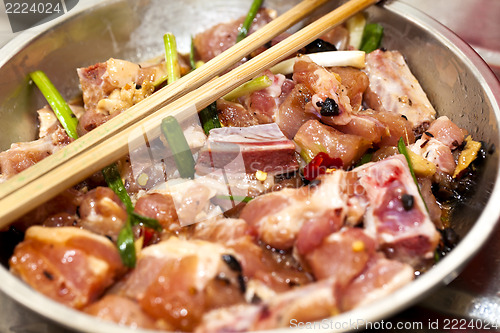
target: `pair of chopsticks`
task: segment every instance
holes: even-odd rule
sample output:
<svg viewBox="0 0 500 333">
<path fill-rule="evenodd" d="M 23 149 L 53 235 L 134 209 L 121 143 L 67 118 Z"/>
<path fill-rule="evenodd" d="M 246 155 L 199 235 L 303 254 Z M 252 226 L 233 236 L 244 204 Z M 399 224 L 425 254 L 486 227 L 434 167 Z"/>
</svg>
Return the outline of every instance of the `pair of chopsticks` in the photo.
<svg viewBox="0 0 500 333">
<path fill-rule="evenodd" d="M 66 189 L 82 181 L 127 154 L 129 143 L 147 133 L 148 137 L 159 133 L 158 126 L 163 118 L 169 115 L 183 118 L 202 109 L 259 73 L 279 62 L 316 39 L 351 16 L 377 2 L 379 0 L 351 0 L 297 32 L 283 41 L 221 77 L 214 78 L 247 55 L 307 16 L 315 9 L 324 4 L 328 0 L 304 0 L 296 6 L 196 70 L 190 73 L 144 100 L 55 153 L 0 185 L 0 231 L 12 221 L 54 197 Z"/>
</svg>

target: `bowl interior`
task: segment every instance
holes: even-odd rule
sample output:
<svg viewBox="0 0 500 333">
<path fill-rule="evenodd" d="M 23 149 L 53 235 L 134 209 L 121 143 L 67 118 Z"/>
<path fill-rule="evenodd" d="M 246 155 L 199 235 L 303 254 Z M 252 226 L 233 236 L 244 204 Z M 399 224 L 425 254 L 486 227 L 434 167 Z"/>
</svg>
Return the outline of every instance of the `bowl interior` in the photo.
<svg viewBox="0 0 500 333">
<path fill-rule="evenodd" d="M 162 34 L 168 31 L 175 33 L 181 52 L 188 52 L 191 36 L 218 22 L 225 21 L 244 15 L 248 9 L 249 0 L 213 1 L 188 0 L 175 2 L 159 0 L 119 0 L 104 2 L 56 24 L 38 36 L 20 35 L 0 51 L 0 123 L 7 124 L 0 133 L 0 150 L 7 149 L 12 142 L 32 140 L 36 134 L 36 110 L 45 104 L 42 96 L 28 84 L 27 73 L 40 69 L 47 73 L 66 99 L 79 95 L 76 68 L 88 66 L 112 57 L 135 61 L 148 59 L 163 53 Z M 461 127 L 467 129 L 474 139 L 484 141 L 491 147 L 499 147 L 499 104 L 500 88 L 498 82 L 477 55 L 461 40 L 436 22 L 405 4 L 396 2 L 384 7 L 376 6 L 368 10 L 369 20 L 380 23 L 385 27 L 384 48 L 397 49 L 404 54 L 412 71 L 421 83 L 439 114 L 446 115 Z M 458 247 L 434 269 L 424 275 L 407 288 L 398 291 L 390 301 L 384 300 L 356 313 L 343 315 L 338 319 L 353 318 L 380 319 L 416 301 L 433 288 L 451 279 L 486 239 L 498 218 L 499 210 L 490 203 L 499 197 L 497 186 L 499 155 L 496 150 L 488 156 L 473 195 L 456 210 L 452 220 L 453 226 L 463 239 Z M 128 330 L 99 322 L 87 316 L 59 305 L 34 292 L 8 273 L 6 267 L 0 267 L 0 279 L 7 282 L 0 287 L 14 299 L 47 317 L 65 325 L 83 331 L 103 332 Z M 275 0 L 266 2 L 267 6 L 283 12 L 299 1 Z"/>
</svg>

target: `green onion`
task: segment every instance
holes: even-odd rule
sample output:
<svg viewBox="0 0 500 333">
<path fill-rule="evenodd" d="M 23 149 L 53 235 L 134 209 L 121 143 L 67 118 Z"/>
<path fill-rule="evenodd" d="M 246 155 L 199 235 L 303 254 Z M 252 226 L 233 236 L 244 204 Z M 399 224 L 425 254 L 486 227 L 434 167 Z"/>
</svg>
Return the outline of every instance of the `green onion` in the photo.
<svg viewBox="0 0 500 333">
<path fill-rule="evenodd" d="M 242 196 L 224 195 L 217 195 L 216 198 L 229 200 L 234 201 L 242 202 L 246 203 L 250 202 L 254 198 L 247 196 Z"/>
<path fill-rule="evenodd" d="M 356 167 L 363 165 L 372 161 L 370 160 L 372 159 L 373 153 L 365 153 L 360 160 L 356 165 Z"/>
<path fill-rule="evenodd" d="M 239 31 L 239 33 L 237 37 L 236 42 L 237 43 L 244 39 L 248 34 L 251 25 L 255 17 L 263 2 L 263 0 L 254 0 L 246 17 Z"/>
<path fill-rule="evenodd" d="M 136 254 L 134 241 L 134 237 L 131 225 L 131 221 L 130 217 L 128 217 L 125 226 L 121 229 L 117 239 L 117 244 L 120 256 L 123 264 L 127 267 L 131 268 L 135 267 L 136 261 Z"/>
<path fill-rule="evenodd" d="M 124 265 L 131 268 L 135 267 L 135 253 L 134 236 L 132 230 L 132 225 L 143 225 L 156 231 L 161 231 L 162 227 L 156 219 L 146 217 L 134 212 L 134 207 L 130 198 L 126 190 L 120 175 L 117 164 L 115 162 L 109 166 L 105 167 L 102 171 L 105 180 L 109 188 L 111 188 L 125 205 L 128 216 L 126 223 L 122 228 L 117 239 L 117 245 L 122 261 Z"/>
<path fill-rule="evenodd" d="M 109 188 L 111 188 L 125 205 L 128 213 L 132 212 L 134 209 L 132 202 L 126 190 L 120 175 L 117 164 L 113 163 L 102 170 L 102 173 L 107 184 Z"/>
<path fill-rule="evenodd" d="M 180 68 L 178 62 L 178 58 L 176 42 L 175 37 L 172 33 L 167 33 L 164 35 L 165 55 L 167 69 L 168 85 L 174 82 L 180 78 Z"/>
<path fill-rule="evenodd" d="M 139 214 L 134 211 L 130 212 L 132 225 L 142 225 L 148 228 L 154 229 L 156 231 L 160 232 L 162 229 L 162 227 L 156 219 L 144 216 Z"/>
<path fill-rule="evenodd" d="M 361 50 L 367 53 L 371 52 L 379 48 L 383 35 L 383 31 L 384 31 L 383 27 L 379 24 L 372 23 L 366 25 L 363 34 L 360 50 Z"/>
<path fill-rule="evenodd" d="M 354 49 L 359 49 L 361 46 L 363 35 L 364 29 L 366 25 L 366 19 L 364 13 L 360 12 L 347 20 L 346 22 L 346 26 L 349 32 L 349 46 L 356 48 Z"/>
<path fill-rule="evenodd" d="M 40 90 L 51 107 L 56 116 L 70 138 L 77 139 L 78 137 L 76 126 L 77 128 L 78 121 L 69 106 L 43 71 L 37 71 L 30 73 L 30 77 Z"/>
<path fill-rule="evenodd" d="M 195 52 L 194 39 L 191 35 L 191 42 L 190 55 L 189 60 L 190 58 L 190 65 L 192 69 L 193 70 L 197 69 L 195 57 Z"/>
<path fill-rule="evenodd" d="M 406 146 L 402 137 L 401 137 L 398 142 L 398 150 L 400 154 L 404 155 L 404 156 L 406 160 L 412 177 L 417 188 L 419 194 L 422 199 L 422 200 L 427 211 L 428 212 L 430 211 L 429 210 L 427 206 L 420 190 L 420 186 L 419 186 L 417 178 L 416 178 L 409 154 L 407 150 Z"/>
<path fill-rule="evenodd" d="M 218 117 L 216 102 L 213 102 L 207 107 L 199 112 L 199 117 L 204 131 L 206 135 L 209 135 L 210 130 L 214 128 L 220 128 L 222 127 Z"/>
<path fill-rule="evenodd" d="M 193 179 L 195 170 L 194 171 L 195 162 L 185 137 L 179 124 L 174 116 L 168 116 L 162 120 L 161 128 L 162 132 L 168 143 L 173 154 L 174 159 L 181 177 Z"/>
<path fill-rule="evenodd" d="M 272 85 L 272 81 L 267 75 L 263 75 L 243 84 L 224 96 L 223 98 L 228 101 L 236 100 L 238 98 L 249 94 L 255 91 L 261 90 L 266 88 Z"/>
</svg>

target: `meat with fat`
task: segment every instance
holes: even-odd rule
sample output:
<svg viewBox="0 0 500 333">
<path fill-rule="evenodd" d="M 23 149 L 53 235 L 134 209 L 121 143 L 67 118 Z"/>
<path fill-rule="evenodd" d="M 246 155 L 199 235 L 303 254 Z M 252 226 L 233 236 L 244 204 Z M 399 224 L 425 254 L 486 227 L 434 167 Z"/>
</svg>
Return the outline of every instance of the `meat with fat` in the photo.
<svg viewBox="0 0 500 333">
<path fill-rule="evenodd" d="M 71 307 L 80 309 L 97 300 L 107 288 L 113 284 L 122 274 L 124 270 L 117 248 L 109 239 L 75 227 L 60 227 L 54 228 L 34 226 L 26 230 L 25 239 L 16 248 L 10 260 L 10 270 L 39 292 L 59 302 Z"/>
<path fill-rule="evenodd" d="M 376 50 L 366 55 L 366 64 L 365 71 L 369 78 L 369 86 L 365 94 L 365 102 L 369 108 L 379 111 L 386 111 L 405 116 L 412 125 L 413 129 L 419 133 L 423 132 L 435 118 L 436 112 L 418 81 L 411 72 L 401 53 L 397 51 L 388 51 Z"/>
</svg>

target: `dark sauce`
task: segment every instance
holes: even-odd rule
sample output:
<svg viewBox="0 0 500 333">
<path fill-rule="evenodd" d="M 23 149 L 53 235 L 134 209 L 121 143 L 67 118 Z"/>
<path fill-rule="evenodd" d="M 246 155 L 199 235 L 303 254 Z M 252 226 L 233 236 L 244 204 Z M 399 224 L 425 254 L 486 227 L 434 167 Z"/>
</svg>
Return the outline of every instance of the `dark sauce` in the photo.
<svg viewBox="0 0 500 333">
<path fill-rule="evenodd" d="M 7 231 L 0 232 L 0 257 L 1 263 L 4 267 L 8 267 L 8 263 L 9 259 L 13 254 L 15 248 L 17 244 L 24 240 L 24 233 L 19 230 L 11 225 Z"/>
<path fill-rule="evenodd" d="M 337 48 L 332 44 L 328 42 L 321 39 L 316 39 L 305 47 L 303 52 L 301 52 L 306 54 L 311 53 L 315 53 L 333 51 L 337 51 Z"/>
</svg>

